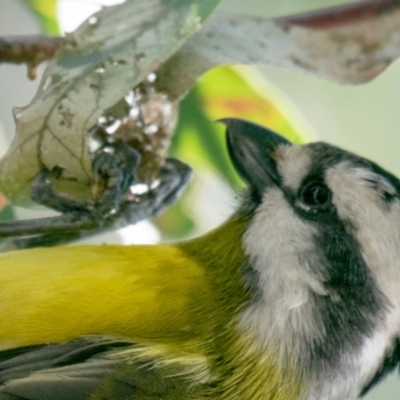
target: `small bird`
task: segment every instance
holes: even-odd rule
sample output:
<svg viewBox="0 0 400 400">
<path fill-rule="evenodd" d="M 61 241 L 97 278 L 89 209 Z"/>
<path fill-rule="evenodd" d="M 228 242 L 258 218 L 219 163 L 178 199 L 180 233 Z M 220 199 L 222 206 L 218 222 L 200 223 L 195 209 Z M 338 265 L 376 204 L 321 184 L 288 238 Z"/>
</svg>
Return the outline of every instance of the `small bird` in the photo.
<svg viewBox="0 0 400 400">
<path fill-rule="evenodd" d="M 74 246 L 21 250 L 0 255 L 0 400 L 306 400 L 352 400 L 365 393 L 400 363 L 400 180 L 371 161 L 322 142 L 296 145 L 264 127 L 239 119 L 226 119 L 228 148 L 233 164 L 247 185 L 238 210 L 222 226 L 203 236 L 182 243 L 141 246 Z"/>
</svg>

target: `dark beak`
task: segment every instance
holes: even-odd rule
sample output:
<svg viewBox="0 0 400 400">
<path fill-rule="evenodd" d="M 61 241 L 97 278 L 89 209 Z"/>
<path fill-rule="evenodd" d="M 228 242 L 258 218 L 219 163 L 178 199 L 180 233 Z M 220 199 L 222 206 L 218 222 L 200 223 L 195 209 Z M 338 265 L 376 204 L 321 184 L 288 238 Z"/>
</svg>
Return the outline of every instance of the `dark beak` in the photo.
<svg viewBox="0 0 400 400">
<path fill-rule="evenodd" d="M 218 120 L 227 126 L 227 142 L 228 150 L 234 166 L 243 179 L 248 183 L 255 192 L 261 198 L 266 188 L 272 185 L 280 185 L 281 180 L 277 170 L 276 164 L 273 153 L 279 145 L 291 145 L 291 142 L 269 129 L 247 121 L 233 118 Z"/>
</svg>

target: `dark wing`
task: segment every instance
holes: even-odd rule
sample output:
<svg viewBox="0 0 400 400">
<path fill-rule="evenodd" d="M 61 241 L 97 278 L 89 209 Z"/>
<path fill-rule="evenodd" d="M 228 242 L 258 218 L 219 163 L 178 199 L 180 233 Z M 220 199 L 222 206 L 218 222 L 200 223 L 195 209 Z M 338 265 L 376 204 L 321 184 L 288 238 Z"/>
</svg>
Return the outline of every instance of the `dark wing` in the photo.
<svg viewBox="0 0 400 400">
<path fill-rule="evenodd" d="M 199 392 L 203 392 L 209 386 L 203 382 L 206 363 L 199 370 L 198 380 L 193 365 L 198 366 L 200 362 L 187 363 L 180 358 L 172 362 L 164 362 L 165 358 L 160 356 L 147 357 L 142 355 L 136 356 L 146 347 L 130 342 L 95 336 L 91 336 L 64 343 L 35 346 L 15 349 L 0 352 L 0 400 L 83 400 L 87 399 L 96 400 L 150 399 L 179 400 L 198 399 Z M 126 353 L 132 354 L 127 358 Z"/>
<path fill-rule="evenodd" d="M 121 363 L 119 360 L 107 358 L 107 354 L 116 349 L 132 346 L 132 343 L 109 339 L 92 337 L 79 339 L 66 343 L 42 345 L 13 349 L 0 352 L 0 400 L 20 400 L 24 399 L 35 400 L 75 400 L 86 399 L 101 385 L 105 378 L 118 368 Z"/>
</svg>

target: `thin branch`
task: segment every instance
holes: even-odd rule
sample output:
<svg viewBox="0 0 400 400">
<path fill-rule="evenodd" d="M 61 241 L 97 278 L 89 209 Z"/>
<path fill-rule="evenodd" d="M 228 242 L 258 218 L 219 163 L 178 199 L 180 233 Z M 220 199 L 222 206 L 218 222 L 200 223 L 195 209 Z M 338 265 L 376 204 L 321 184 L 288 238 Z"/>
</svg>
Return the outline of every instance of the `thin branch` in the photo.
<svg viewBox="0 0 400 400">
<path fill-rule="evenodd" d="M 49 37 L 38 35 L 36 36 L 12 36 L 0 38 L 0 62 L 20 64 L 25 63 L 28 67 L 28 77 L 32 79 L 36 78 L 36 69 L 39 64 L 54 57 L 56 52 L 64 40 L 62 37 Z"/>
</svg>

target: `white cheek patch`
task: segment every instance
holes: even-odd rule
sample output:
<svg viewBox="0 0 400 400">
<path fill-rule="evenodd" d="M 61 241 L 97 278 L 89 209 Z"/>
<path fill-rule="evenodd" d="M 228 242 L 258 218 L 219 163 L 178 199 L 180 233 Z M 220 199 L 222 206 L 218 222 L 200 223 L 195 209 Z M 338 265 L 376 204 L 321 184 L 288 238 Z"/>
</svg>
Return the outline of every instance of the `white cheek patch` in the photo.
<svg viewBox="0 0 400 400">
<path fill-rule="evenodd" d="M 396 189 L 383 177 L 374 173 L 371 171 L 364 168 L 354 168 L 353 170 L 362 180 L 361 184 L 369 187 L 377 193 L 381 197 L 385 197 L 385 195 L 394 196 L 396 193 Z"/>
<path fill-rule="evenodd" d="M 314 246 L 314 240 L 317 230 L 312 226 L 297 216 L 279 188 L 272 188 L 267 191 L 259 208 L 244 236 L 244 250 L 249 256 L 253 267 L 257 272 L 260 280 L 258 286 L 261 293 L 261 297 L 245 311 L 242 317 L 242 327 L 251 332 L 255 332 L 261 343 L 275 346 L 279 343 L 279 351 L 283 361 L 289 352 L 301 352 L 300 346 L 304 339 L 312 340 L 320 333 L 315 318 L 317 314 L 310 292 L 326 295 L 322 275 L 318 270 L 318 261 Z"/>
<path fill-rule="evenodd" d="M 311 157 L 307 147 L 296 145 L 286 146 L 288 145 L 281 145 L 275 152 L 278 172 L 282 179 L 283 186 L 292 189 L 293 191 L 297 191 L 303 179 L 307 174 L 312 163 Z"/>
</svg>

